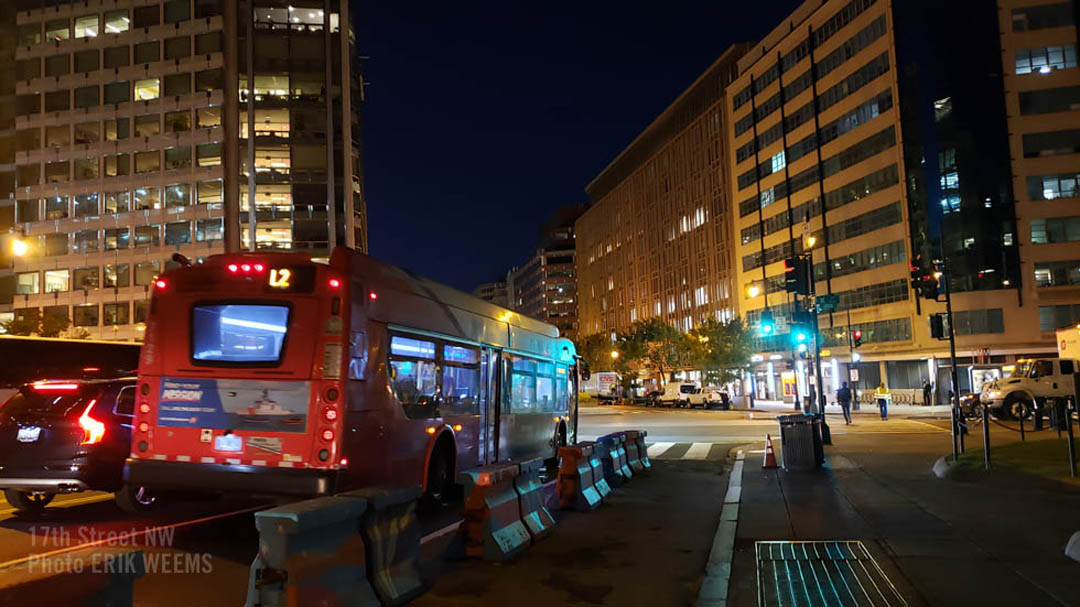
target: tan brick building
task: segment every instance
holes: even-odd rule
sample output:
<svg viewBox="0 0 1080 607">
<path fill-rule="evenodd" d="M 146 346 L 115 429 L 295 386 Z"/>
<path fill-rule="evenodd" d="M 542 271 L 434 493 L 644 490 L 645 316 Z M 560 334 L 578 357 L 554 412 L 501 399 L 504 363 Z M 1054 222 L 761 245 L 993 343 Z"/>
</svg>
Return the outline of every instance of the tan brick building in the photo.
<svg viewBox="0 0 1080 607">
<path fill-rule="evenodd" d="M 738 45 L 729 49 L 599 174 L 586 188 L 593 205 L 576 223 L 580 335 L 623 331 L 635 322 L 658 317 L 686 331 L 707 317 L 725 320 L 735 317 L 734 289 L 728 179 L 730 164 L 727 158 L 727 115 L 723 94 L 736 74 L 736 62 L 748 47 Z"/>
<path fill-rule="evenodd" d="M 1080 238 L 1080 227 L 1057 198 L 1074 197 L 1080 136 L 1076 84 L 1075 24 L 1070 2 L 1002 1 L 999 8 L 979 0 L 830 0 L 805 2 L 739 62 L 739 79 L 729 87 L 731 165 L 739 307 L 752 324 L 758 323 L 766 306 L 779 320 L 790 319 L 794 304 L 783 283 L 783 259 L 803 252 L 803 230 L 816 238 L 813 256 L 817 293 L 838 296 L 838 311 L 818 316 L 823 335 L 825 387 L 830 393 L 847 374 L 851 330 L 862 331 L 861 386 L 884 382 L 897 393 L 916 390 L 925 379 L 935 380 L 942 395 L 948 391 L 947 343 L 930 337 L 928 316 L 945 310 L 942 303 L 918 298 L 910 286 L 909 265 L 915 258 L 947 257 L 953 293 L 961 390 L 972 389 L 968 370 L 975 362 L 1000 368 L 1021 356 L 1054 352 L 1053 329 L 1062 323 L 1079 321 L 1080 247 L 1068 240 Z M 789 333 L 758 340 L 758 391 L 774 397 L 780 390 L 779 374 L 797 365 Z"/>
</svg>

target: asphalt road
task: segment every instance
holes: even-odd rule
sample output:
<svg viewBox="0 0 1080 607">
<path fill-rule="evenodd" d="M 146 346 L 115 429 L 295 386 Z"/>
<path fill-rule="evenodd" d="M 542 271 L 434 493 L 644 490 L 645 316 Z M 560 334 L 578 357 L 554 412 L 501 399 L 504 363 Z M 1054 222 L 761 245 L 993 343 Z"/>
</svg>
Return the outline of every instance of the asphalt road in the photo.
<svg viewBox="0 0 1080 607">
<path fill-rule="evenodd" d="M 245 593 L 248 569 L 256 550 L 257 538 L 251 512 L 266 505 L 243 499 L 193 499 L 168 503 L 153 512 L 134 516 L 122 513 L 105 493 L 62 496 L 42 515 L 29 517 L 15 514 L 7 504 L 0 502 L 0 604 L 18 594 L 18 584 L 41 578 L 40 565 L 51 559 L 33 555 L 51 554 L 86 558 L 103 551 L 136 547 L 161 556 L 153 571 L 136 583 L 136 605 L 147 606 L 195 603 L 209 606 L 240 603 Z M 713 474 L 722 469 L 732 447 L 742 445 L 761 445 L 767 432 L 778 438 L 777 411 L 725 411 L 584 406 L 581 411 L 579 434 L 583 441 L 620 429 L 647 429 L 651 457 L 672 469 L 674 476 L 657 482 L 657 495 L 651 496 L 644 487 L 635 499 L 668 501 L 674 496 L 693 493 L 702 480 L 689 481 L 680 474 Z M 921 435 L 944 450 L 948 442 L 947 423 L 897 418 L 882 423 L 869 414 L 858 417 L 854 426 L 844 426 L 839 416 L 829 416 L 834 438 L 855 433 L 870 446 L 909 442 L 886 436 Z M 683 530 L 691 537 L 707 537 L 715 523 L 699 513 L 695 518 L 704 524 Z M 160 571 L 175 556 L 198 555 L 199 560 L 190 561 L 180 570 Z M 425 534 L 450 521 L 453 513 L 441 512 L 423 524 Z M 634 577 L 632 567 L 620 574 Z"/>
</svg>

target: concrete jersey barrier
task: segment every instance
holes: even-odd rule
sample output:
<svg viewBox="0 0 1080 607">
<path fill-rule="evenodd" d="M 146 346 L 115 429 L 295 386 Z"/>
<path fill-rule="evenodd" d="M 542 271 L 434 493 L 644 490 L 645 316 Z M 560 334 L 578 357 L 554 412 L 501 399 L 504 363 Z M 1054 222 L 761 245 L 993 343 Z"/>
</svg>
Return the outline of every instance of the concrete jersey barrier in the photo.
<svg viewBox="0 0 1080 607">
<path fill-rule="evenodd" d="M 589 441 L 584 441 L 578 444 L 587 444 L 592 448 L 592 452 L 588 457 L 590 468 L 592 474 L 593 484 L 602 501 L 606 499 L 611 492 L 611 488 L 605 477 L 604 468 L 599 456 L 599 452 L 601 448 L 597 443 Z"/>
<path fill-rule="evenodd" d="M 624 474 L 618 450 L 619 442 L 616 437 L 612 435 L 599 437 L 595 444 L 595 453 L 601 463 L 603 476 L 609 487 L 619 487 L 625 484 L 628 480 Z"/>
<path fill-rule="evenodd" d="M 420 575 L 419 564 L 421 540 L 421 531 L 416 515 L 416 506 L 422 492 L 420 485 L 394 487 L 386 486 L 371 487 L 341 494 L 345 497 L 366 501 L 367 508 L 360 518 L 360 534 L 364 542 L 368 580 L 383 605 L 404 605 L 424 593 L 425 588 Z"/>
<path fill-rule="evenodd" d="M 364 541 L 358 531 L 359 518 L 367 511 L 368 503 L 363 500 L 339 496 L 330 496 L 289 504 L 255 513 L 255 523 L 260 535 L 258 554 L 251 565 L 246 606 L 302 607 L 309 605 L 341 605 L 348 596 L 350 605 L 377 606 L 381 604 L 367 578 L 366 555 Z"/>
<path fill-rule="evenodd" d="M 555 521 L 551 513 L 544 504 L 544 493 L 543 486 L 540 480 L 540 472 L 544 466 L 544 458 L 536 458 L 518 463 L 519 473 L 513 482 L 518 498 L 520 517 L 534 543 L 547 536 L 554 530 Z"/>
<path fill-rule="evenodd" d="M 601 498 L 594 484 L 592 468 L 590 460 L 593 450 L 592 444 L 580 443 L 559 448 L 560 467 L 557 483 L 557 492 L 561 509 L 590 510 L 600 505 Z"/>
<path fill-rule="evenodd" d="M 522 520 L 518 495 L 513 482 L 519 473 L 519 463 L 493 465 L 460 472 L 457 480 L 465 487 L 464 521 L 460 532 L 465 556 L 500 562 L 512 559 L 529 546 L 530 534 Z"/>
</svg>

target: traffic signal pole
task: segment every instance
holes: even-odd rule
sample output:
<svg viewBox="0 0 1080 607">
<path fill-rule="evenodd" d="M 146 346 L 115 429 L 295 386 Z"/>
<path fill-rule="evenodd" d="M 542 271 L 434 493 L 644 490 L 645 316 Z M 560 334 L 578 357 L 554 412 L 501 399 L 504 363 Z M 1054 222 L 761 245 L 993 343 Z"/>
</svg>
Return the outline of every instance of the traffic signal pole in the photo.
<svg viewBox="0 0 1080 607">
<path fill-rule="evenodd" d="M 951 301 L 950 277 L 947 264 L 947 259 L 942 246 L 942 278 L 944 286 L 946 309 L 949 325 L 949 339 L 951 366 L 952 401 L 953 411 L 951 429 L 952 437 L 954 462 L 958 459 L 959 451 L 958 442 L 963 440 L 958 434 L 959 416 L 961 412 L 956 354 L 954 322 Z"/>
</svg>

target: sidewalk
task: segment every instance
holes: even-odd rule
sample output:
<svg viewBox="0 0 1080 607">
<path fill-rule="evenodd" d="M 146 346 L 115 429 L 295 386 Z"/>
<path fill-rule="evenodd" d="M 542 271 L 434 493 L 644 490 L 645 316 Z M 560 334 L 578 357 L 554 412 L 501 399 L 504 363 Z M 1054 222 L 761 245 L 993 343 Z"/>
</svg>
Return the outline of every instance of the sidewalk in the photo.
<svg viewBox="0 0 1080 607">
<path fill-rule="evenodd" d="M 948 417 L 950 413 L 950 405 L 933 405 L 929 406 L 919 405 L 889 404 L 888 411 L 890 416 L 895 415 L 939 417 Z M 754 410 L 782 412 L 795 412 L 793 405 L 782 401 L 754 400 Z M 876 404 L 861 403 L 858 411 L 852 409 L 852 415 L 867 415 L 880 416 L 879 410 Z M 843 414 L 840 406 L 830 402 L 825 411 L 830 414 Z"/>
<path fill-rule="evenodd" d="M 1080 564 L 1065 558 L 1063 548 L 1070 535 L 1080 527 L 1080 492 L 1053 491 L 1020 475 L 997 470 L 989 482 L 969 483 L 936 479 L 928 471 L 935 457 L 929 445 L 918 445 L 916 439 L 900 445 L 891 444 L 887 452 L 870 438 L 845 437 L 842 445 L 827 448 L 828 466 L 812 473 L 760 468 L 760 454 L 748 457 L 743 477 L 742 499 L 728 605 L 758 606 L 756 540 L 860 540 L 909 605 L 975 605 L 983 607 L 998 605 L 1080 605 Z"/>
</svg>

